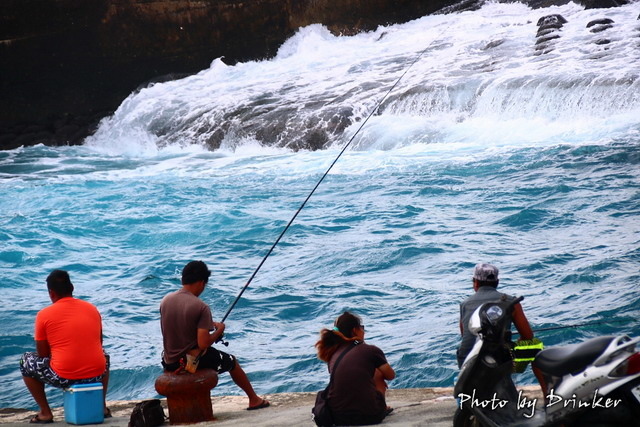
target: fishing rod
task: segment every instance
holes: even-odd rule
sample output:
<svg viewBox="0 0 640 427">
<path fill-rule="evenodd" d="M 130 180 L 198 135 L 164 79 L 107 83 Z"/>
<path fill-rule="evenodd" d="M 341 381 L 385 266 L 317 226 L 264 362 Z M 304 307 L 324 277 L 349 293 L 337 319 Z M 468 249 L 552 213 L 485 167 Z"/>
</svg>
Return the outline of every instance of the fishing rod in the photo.
<svg viewBox="0 0 640 427">
<path fill-rule="evenodd" d="M 555 330 L 572 328 L 576 328 L 586 326 L 591 326 L 607 324 L 613 323 L 617 323 L 628 322 L 626 318 L 625 320 L 613 320 L 594 322 L 589 322 L 578 324 L 551 327 L 541 328 L 534 330 L 534 332 L 539 332 Z"/>
<path fill-rule="evenodd" d="M 606 324 L 617 323 L 628 322 L 628 319 L 612 320 L 593 322 L 589 322 L 577 324 L 559 326 L 540 328 L 533 330 L 534 333 L 541 332 L 573 328 L 577 328 L 587 326 L 594 326 Z M 514 332 L 514 335 L 519 335 L 519 332 Z"/>
<path fill-rule="evenodd" d="M 263 265 L 294 221 L 319 186 L 324 180 L 334 166 L 361 130 L 390 94 L 411 68 L 424 54 L 431 46 L 435 40 L 425 47 L 411 63 L 380 100 L 376 104 L 375 106 L 348 141 L 313 188 L 289 221 L 257 267 L 226 312 L 221 321 L 222 324 L 236 305 Z"/>
</svg>

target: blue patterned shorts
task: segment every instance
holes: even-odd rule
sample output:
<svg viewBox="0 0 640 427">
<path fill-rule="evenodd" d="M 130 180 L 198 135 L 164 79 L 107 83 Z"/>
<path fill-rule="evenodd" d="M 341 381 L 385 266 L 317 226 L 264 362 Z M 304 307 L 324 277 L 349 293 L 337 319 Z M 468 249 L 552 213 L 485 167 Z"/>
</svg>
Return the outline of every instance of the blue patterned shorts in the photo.
<svg viewBox="0 0 640 427">
<path fill-rule="evenodd" d="M 50 357 L 40 357 L 34 352 L 25 352 L 20 361 L 20 370 L 23 376 L 34 378 L 42 382 L 58 388 L 67 388 L 75 384 L 83 384 L 101 382 L 104 374 L 92 378 L 82 379 L 66 379 L 59 376 L 50 366 Z M 105 353 L 106 361 L 106 372 L 109 372 L 110 362 L 109 356 Z"/>
</svg>

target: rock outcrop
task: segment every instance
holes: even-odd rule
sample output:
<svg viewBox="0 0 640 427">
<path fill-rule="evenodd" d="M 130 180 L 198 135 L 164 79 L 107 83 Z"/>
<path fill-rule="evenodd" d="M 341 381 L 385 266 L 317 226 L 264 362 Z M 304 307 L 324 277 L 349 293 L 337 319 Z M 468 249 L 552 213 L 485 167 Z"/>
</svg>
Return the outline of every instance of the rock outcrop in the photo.
<svg viewBox="0 0 640 427">
<path fill-rule="evenodd" d="M 2 0 L 0 8 L 0 150 L 41 143 L 49 145 L 79 143 L 94 130 L 100 119 L 112 113 L 131 92 L 151 81 L 171 79 L 194 73 L 208 67 L 212 60 L 222 56 L 227 63 L 273 56 L 280 45 L 300 27 L 315 23 L 323 24 L 336 34 L 351 34 L 383 25 L 404 22 L 441 10 L 449 12 L 479 8 L 485 0 L 437 0 L 428 2 L 420 0 L 67 0 Z M 531 0 L 536 6 L 565 3 L 569 0 Z M 599 1 L 612 1 L 617 4 L 627 0 L 584 0 L 594 5 Z"/>
<path fill-rule="evenodd" d="M 628 4 L 628 0 L 583 0 L 580 2 L 584 5 L 585 9 L 607 8 L 616 7 Z"/>
<path fill-rule="evenodd" d="M 173 78 L 199 71 L 209 66 L 212 60 L 220 56 L 230 63 L 243 60 L 264 58 L 274 54 L 279 46 L 300 27 L 314 23 L 323 23 L 336 33 L 349 33 L 376 28 L 380 24 L 403 22 L 431 13 L 446 4 L 446 0 L 429 2 L 410 0 L 240 0 L 2 0 L 0 17 L 0 150 L 35 144 L 76 144 L 93 131 L 99 120 L 114 111 L 124 98 L 141 85 L 158 78 Z"/>
<path fill-rule="evenodd" d="M 553 41 L 560 38 L 560 30 L 567 21 L 564 17 L 558 14 L 541 17 L 537 22 L 538 30 L 536 34 L 536 55 L 545 54 L 550 52 L 554 49 L 553 45 Z"/>
</svg>

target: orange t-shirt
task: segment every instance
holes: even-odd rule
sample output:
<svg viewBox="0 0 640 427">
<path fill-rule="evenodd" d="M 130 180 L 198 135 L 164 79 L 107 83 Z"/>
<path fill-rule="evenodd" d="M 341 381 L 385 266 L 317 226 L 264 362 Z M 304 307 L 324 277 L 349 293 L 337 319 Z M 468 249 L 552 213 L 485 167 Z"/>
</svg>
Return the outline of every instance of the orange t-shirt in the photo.
<svg viewBox="0 0 640 427">
<path fill-rule="evenodd" d="M 51 358 L 50 367 L 61 377 L 67 379 L 83 379 L 95 377 L 104 374 L 106 367 L 106 362 L 101 341 L 102 330 L 101 317 L 96 307 L 85 301 L 71 297 L 65 297 L 43 309 L 37 314 L 35 324 L 35 341 L 47 340 L 51 351 Z"/>
</svg>

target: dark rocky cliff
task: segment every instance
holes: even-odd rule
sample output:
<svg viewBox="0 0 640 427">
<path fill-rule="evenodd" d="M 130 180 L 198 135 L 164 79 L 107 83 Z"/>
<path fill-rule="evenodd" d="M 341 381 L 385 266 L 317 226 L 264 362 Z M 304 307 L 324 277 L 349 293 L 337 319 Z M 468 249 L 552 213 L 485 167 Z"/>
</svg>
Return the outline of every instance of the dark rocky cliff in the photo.
<svg viewBox="0 0 640 427">
<path fill-rule="evenodd" d="M 437 10 L 444 4 L 444 0 L 426 2 L 413 0 L 196 0 L 0 0 L 0 147 L 5 149 L 38 143 L 53 144 L 73 144 L 81 142 L 101 118 L 115 110 L 125 97 L 141 85 L 158 78 L 169 78 L 198 71 L 208 67 L 213 59 L 222 56 L 229 62 L 268 57 L 298 28 L 313 23 L 323 23 L 336 32 L 350 32 L 374 28 L 379 24 L 394 23 L 411 20 Z"/>
<path fill-rule="evenodd" d="M 203 70 L 218 56 L 230 63 L 268 57 L 274 54 L 279 46 L 300 27 L 321 22 L 334 32 L 348 34 L 375 28 L 379 25 L 405 22 L 448 7 L 456 10 L 478 6 L 483 0 L 460 1 L 442 0 L 97 0 L 0 0 L 0 150 L 35 144 L 78 144 L 93 130 L 101 118 L 113 112 L 132 91 L 154 79 L 169 79 Z M 553 1 L 535 0 L 542 4 Z"/>
</svg>

